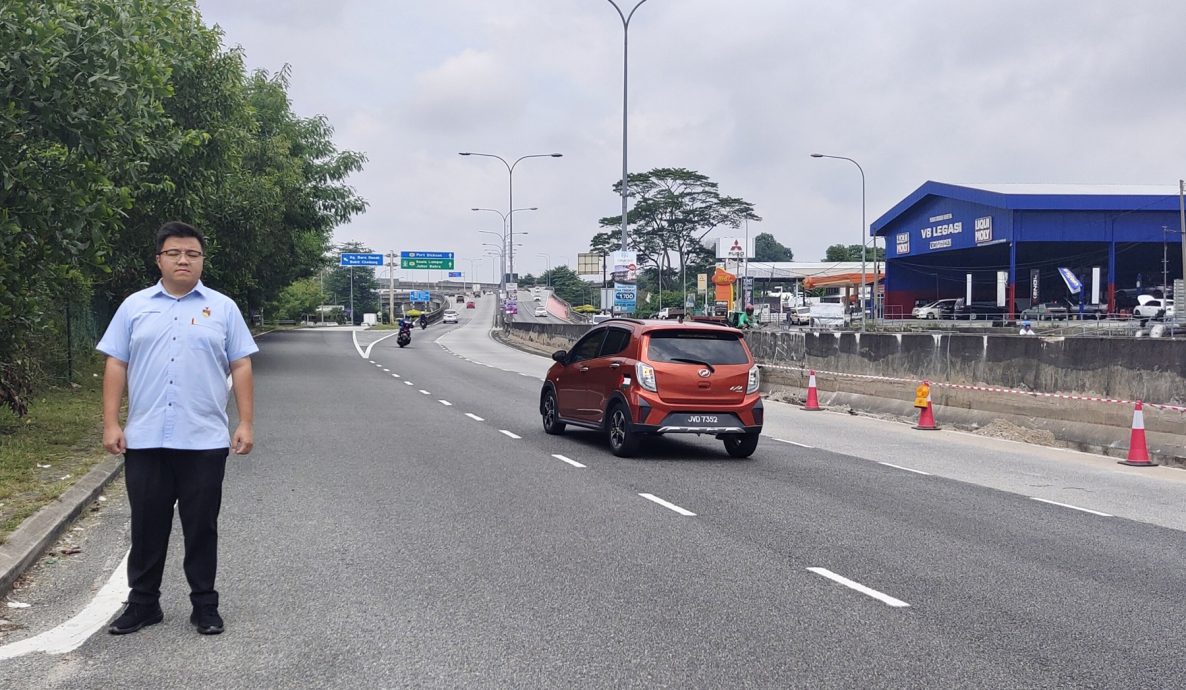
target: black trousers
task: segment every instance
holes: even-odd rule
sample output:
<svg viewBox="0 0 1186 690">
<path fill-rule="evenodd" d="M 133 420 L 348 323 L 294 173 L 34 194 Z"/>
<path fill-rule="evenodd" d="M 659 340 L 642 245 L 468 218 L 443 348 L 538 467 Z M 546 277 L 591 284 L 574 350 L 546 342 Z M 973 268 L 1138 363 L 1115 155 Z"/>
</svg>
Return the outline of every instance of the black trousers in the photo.
<svg viewBox="0 0 1186 690">
<path fill-rule="evenodd" d="M 129 603 L 152 604 L 158 601 L 172 524 L 174 502 L 178 508 L 185 545 L 184 569 L 191 591 L 191 604 L 218 604 L 218 592 L 214 589 L 217 566 L 217 521 L 221 505 L 222 486 L 229 449 L 186 450 L 156 448 L 152 449 L 128 449 L 125 454 L 125 476 L 131 510 L 131 550 L 128 563 Z"/>
</svg>

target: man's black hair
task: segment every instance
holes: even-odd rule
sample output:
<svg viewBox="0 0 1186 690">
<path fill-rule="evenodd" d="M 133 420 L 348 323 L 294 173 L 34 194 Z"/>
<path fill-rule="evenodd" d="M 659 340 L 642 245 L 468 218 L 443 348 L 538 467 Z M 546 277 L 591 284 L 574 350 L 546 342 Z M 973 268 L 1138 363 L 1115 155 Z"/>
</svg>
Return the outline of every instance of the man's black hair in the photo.
<svg viewBox="0 0 1186 690">
<path fill-rule="evenodd" d="M 156 251 L 160 252 L 166 240 L 172 237 L 192 237 L 198 240 L 204 252 L 206 245 L 204 236 L 200 230 L 188 224 L 178 221 L 170 221 L 161 226 L 158 230 L 156 236 Z"/>
</svg>

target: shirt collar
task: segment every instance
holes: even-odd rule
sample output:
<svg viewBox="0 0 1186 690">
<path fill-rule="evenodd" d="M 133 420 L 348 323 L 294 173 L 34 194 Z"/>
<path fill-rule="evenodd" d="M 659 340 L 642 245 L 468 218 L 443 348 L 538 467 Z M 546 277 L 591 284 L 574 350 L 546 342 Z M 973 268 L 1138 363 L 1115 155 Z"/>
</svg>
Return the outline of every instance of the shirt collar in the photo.
<svg viewBox="0 0 1186 690">
<path fill-rule="evenodd" d="M 199 297 L 204 296 L 204 284 L 199 280 L 193 289 L 188 293 L 179 297 L 175 297 L 167 292 L 163 285 L 163 280 L 158 280 L 155 289 L 151 295 L 153 297 L 163 296 L 172 299 L 183 299 L 194 293 Z"/>
</svg>

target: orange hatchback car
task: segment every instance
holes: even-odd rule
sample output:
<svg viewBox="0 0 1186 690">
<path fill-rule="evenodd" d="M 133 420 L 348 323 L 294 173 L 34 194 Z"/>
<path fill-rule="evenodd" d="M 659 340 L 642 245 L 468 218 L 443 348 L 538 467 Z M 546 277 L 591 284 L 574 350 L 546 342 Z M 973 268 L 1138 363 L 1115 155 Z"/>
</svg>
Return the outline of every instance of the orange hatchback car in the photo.
<svg viewBox="0 0 1186 690">
<path fill-rule="evenodd" d="M 747 458 L 755 451 L 763 424 L 764 407 L 759 393 L 760 373 L 740 330 L 711 324 L 614 318 L 593 327 L 569 349 L 555 352 L 540 395 L 540 409 L 545 433 L 561 434 L 568 424 L 607 432 L 613 454 L 626 457 L 636 454 L 642 435 L 677 433 L 711 434 L 722 441 L 730 457 Z"/>
</svg>

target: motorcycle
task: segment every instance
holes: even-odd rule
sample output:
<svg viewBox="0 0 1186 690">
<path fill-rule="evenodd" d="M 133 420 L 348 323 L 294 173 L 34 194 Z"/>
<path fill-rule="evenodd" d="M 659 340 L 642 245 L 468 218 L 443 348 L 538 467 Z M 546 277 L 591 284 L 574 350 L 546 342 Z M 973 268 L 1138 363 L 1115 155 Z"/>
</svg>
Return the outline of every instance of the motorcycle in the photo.
<svg viewBox="0 0 1186 690">
<path fill-rule="evenodd" d="M 420 326 L 422 330 L 427 328 L 427 320 L 426 318 L 422 316 L 419 321 L 419 326 Z"/>
<path fill-rule="evenodd" d="M 411 343 L 411 324 L 401 324 L 397 338 L 397 344 L 401 349 Z"/>
</svg>

